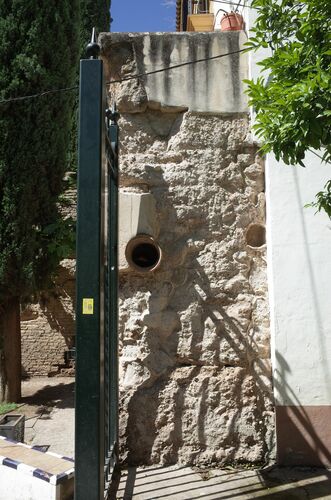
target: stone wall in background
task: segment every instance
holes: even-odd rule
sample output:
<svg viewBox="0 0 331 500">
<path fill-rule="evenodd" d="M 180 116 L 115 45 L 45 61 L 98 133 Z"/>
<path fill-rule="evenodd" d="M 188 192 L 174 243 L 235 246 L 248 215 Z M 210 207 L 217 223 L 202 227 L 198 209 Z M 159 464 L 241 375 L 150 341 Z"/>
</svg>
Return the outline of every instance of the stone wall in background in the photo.
<svg viewBox="0 0 331 500">
<path fill-rule="evenodd" d="M 229 61 L 205 67 L 210 78 L 202 78 L 189 67 L 158 80 L 157 90 L 151 76 L 110 86 L 111 98 L 116 97 L 120 112 L 120 188 L 123 199 L 148 193 L 154 198 L 155 214 L 152 234 L 162 249 L 162 262 L 154 272 L 144 274 L 123 265 L 120 276 L 120 447 L 122 460 L 132 464 L 174 463 L 201 464 L 237 461 L 266 462 L 272 454 L 274 425 L 269 342 L 269 319 L 266 271 L 264 166 L 250 137 L 250 122 L 238 75 L 245 76 L 245 55 L 236 55 Z M 242 45 L 238 33 L 181 34 L 172 35 L 106 34 L 101 35 L 102 53 L 107 65 L 108 77 L 113 79 L 192 59 L 202 52 L 208 57 Z M 217 106 L 216 90 L 226 89 L 228 99 Z M 204 112 L 202 102 L 208 103 Z"/>
<path fill-rule="evenodd" d="M 74 361 L 67 356 L 69 349 L 75 346 L 75 318 L 74 314 L 75 296 L 75 258 L 61 260 L 54 283 L 54 287 L 47 292 L 43 292 L 35 302 L 24 306 L 21 313 L 22 359 L 22 377 L 35 376 L 74 375 Z M 77 194 L 75 189 L 69 188 L 65 193 L 65 201 L 60 209 L 64 218 L 70 217 L 76 219 L 76 206 Z"/>
<path fill-rule="evenodd" d="M 48 292 L 43 293 L 39 301 L 28 305 L 23 310 L 21 316 L 22 351 L 22 376 L 50 376 L 60 374 L 70 375 L 74 373 L 71 362 L 65 358 L 67 351 L 75 345 L 74 338 L 75 331 L 74 318 L 75 276 L 75 259 L 65 259 L 60 264 L 54 288 Z"/>
</svg>

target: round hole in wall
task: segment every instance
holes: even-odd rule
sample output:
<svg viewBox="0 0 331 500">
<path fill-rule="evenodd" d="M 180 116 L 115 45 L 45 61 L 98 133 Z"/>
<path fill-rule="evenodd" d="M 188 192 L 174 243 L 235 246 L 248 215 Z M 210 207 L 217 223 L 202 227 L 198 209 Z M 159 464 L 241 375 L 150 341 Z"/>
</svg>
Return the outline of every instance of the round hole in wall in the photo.
<svg viewBox="0 0 331 500">
<path fill-rule="evenodd" d="M 132 239 L 131 239 L 127 245 L 125 253 L 126 258 L 130 266 L 141 272 L 153 271 L 159 266 L 161 259 L 161 250 L 159 246 L 151 236 L 145 235 L 139 235 Z"/>
<path fill-rule="evenodd" d="M 248 228 L 246 232 L 246 242 L 249 246 L 257 248 L 262 247 L 266 242 L 266 233 L 265 226 L 261 224 L 251 224 Z"/>
</svg>

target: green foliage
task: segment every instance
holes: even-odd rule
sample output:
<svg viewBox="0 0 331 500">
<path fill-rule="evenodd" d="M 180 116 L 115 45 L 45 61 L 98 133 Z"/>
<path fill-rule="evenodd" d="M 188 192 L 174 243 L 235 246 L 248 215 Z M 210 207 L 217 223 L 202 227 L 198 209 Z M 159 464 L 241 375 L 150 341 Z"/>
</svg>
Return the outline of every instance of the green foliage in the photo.
<svg viewBox="0 0 331 500">
<path fill-rule="evenodd" d="M 256 133 L 263 138 L 265 152 L 274 151 L 277 160 L 282 158 L 286 164 L 301 163 L 308 148 L 320 149 L 326 147 L 325 160 L 331 158 L 331 37 L 330 27 L 331 11 L 331 2 L 327 0 L 307 0 L 303 2 L 296 0 L 283 0 L 279 2 L 272 0 L 253 0 L 252 5 L 259 9 L 253 36 L 247 44 L 252 49 L 271 47 L 272 55 L 261 62 L 262 69 L 268 73 L 270 77 L 260 77 L 256 82 L 248 81 L 248 93 L 257 112 Z"/>
<path fill-rule="evenodd" d="M 0 107 L 0 303 L 11 296 L 24 296 L 46 285 L 63 252 L 55 248 L 58 241 L 62 247 L 64 230 L 57 202 L 63 187 L 63 179 L 66 168 L 67 151 L 73 101 L 73 93 L 65 92 L 26 101 L 10 103 Z M 33 0 L 0 0 L 0 99 L 36 93 L 46 89 L 56 89 L 72 85 L 75 80 L 79 47 L 79 0 L 71 0 L 40 2 Z"/>
<path fill-rule="evenodd" d="M 325 184 L 324 189 L 324 191 L 321 191 L 316 194 L 316 201 L 312 203 L 306 205 L 306 207 L 312 207 L 316 208 L 318 212 L 322 211 L 322 210 L 326 212 L 330 219 L 331 217 L 331 180 L 330 180 Z"/>
<path fill-rule="evenodd" d="M 110 28 L 110 0 L 98 0 L 94 1 L 90 0 L 80 0 L 80 10 L 81 14 L 80 29 L 80 58 L 84 58 L 87 44 L 90 42 L 93 27 L 95 27 L 98 35 L 101 32 L 108 32 Z M 78 132 L 78 94 L 75 100 L 74 110 L 72 114 L 72 119 L 70 139 L 70 146 L 68 152 L 68 157 L 67 166 L 68 170 L 72 172 L 74 178 L 78 162 L 77 140 Z M 76 81 L 79 82 L 79 68 L 77 67 Z"/>
<path fill-rule="evenodd" d="M 81 27 L 80 31 L 81 49 L 81 57 L 85 57 L 85 48 L 91 38 L 92 28 L 95 27 L 97 34 L 104 32 L 108 32 L 110 28 L 110 0 L 81 0 Z"/>
<path fill-rule="evenodd" d="M 65 218 L 60 218 L 55 222 L 46 226 L 43 230 L 41 237 L 45 239 L 45 243 L 47 246 L 47 251 L 48 257 L 53 264 L 53 268 L 57 265 L 59 261 L 72 255 L 73 255 L 75 248 L 75 222 L 70 216 Z"/>
<path fill-rule="evenodd" d="M 19 406 L 15 403 L 0 403 L 0 415 L 5 414 L 14 410 Z"/>
<path fill-rule="evenodd" d="M 266 75 L 259 78 L 255 81 L 246 81 L 251 105 L 256 109 L 256 134 L 263 139 L 262 151 L 266 153 L 273 151 L 277 160 L 281 159 L 287 164 L 299 164 L 303 166 L 306 152 L 310 149 L 324 149 L 323 160 L 329 163 L 331 159 L 331 34 L 330 28 L 331 12 L 331 0 L 280 0 L 253 0 L 252 5 L 259 10 L 253 36 L 246 45 L 251 49 L 270 48 L 272 55 L 259 63 Z M 318 198 L 322 203 L 320 209 L 329 198 L 323 196 Z"/>
</svg>

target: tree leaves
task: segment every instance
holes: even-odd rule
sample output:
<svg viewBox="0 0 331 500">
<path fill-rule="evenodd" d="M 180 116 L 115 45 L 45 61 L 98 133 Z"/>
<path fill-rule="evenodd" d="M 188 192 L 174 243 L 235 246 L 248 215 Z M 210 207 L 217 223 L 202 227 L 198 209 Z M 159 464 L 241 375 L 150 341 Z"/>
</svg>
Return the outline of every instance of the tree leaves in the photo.
<svg viewBox="0 0 331 500">
<path fill-rule="evenodd" d="M 62 221 L 58 205 L 58 198 L 63 189 L 73 96 L 69 93 L 60 93 L 28 101 L 11 103 L 1 107 L 0 116 L 0 302 L 14 296 L 24 296 L 46 285 L 60 258 L 66 244 L 64 240 L 68 224 Z M 79 0 L 38 2 L 34 0 L 0 1 L 0 97 L 4 99 L 72 85 L 75 79 L 79 50 Z M 47 228 L 53 228 L 51 233 Z"/>
<path fill-rule="evenodd" d="M 257 50 L 261 48 L 270 47 L 272 55 L 260 62 L 261 69 L 268 75 L 268 80 L 264 77 L 260 77 L 255 81 L 246 81 L 250 104 L 256 110 L 256 123 L 254 127 L 256 133 L 263 143 L 262 149 L 264 153 L 273 151 L 278 161 L 282 159 L 286 164 L 302 164 L 306 153 L 310 149 L 324 149 L 323 160 L 331 163 L 331 34 L 330 30 L 331 10 L 331 0 L 283 0 L 279 3 L 275 0 L 253 0 L 252 6 L 258 8 L 258 17 L 253 32 L 253 36 L 246 45 L 249 50 Z M 330 200 L 329 192 L 325 191 L 323 196 L 320 192 L 316 198 L 324 210 Z"/>
</svg>

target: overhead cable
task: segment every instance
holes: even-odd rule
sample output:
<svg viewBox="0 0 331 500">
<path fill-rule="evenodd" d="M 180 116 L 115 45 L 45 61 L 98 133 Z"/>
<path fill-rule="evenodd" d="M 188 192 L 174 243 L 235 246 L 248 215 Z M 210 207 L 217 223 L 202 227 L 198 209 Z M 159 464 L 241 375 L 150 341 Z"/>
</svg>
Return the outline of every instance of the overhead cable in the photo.
<svg viewBox="0 0 331 500">
<path fill-rule="evenodd" d="M 46 90 L 39 93 L 28 95 L 16 97 L 0 100 L 0 104 L 2 104 L 14 102 L 31 99 L 42 97 L 46 95 L 59 93 L 62 92 L 67 92 L 71 91 L 76 90 L 80 87 L 76 86 L 70 86 L 72 87 L 60 88 L 61 89 Z"/>
<path fill-rule="evenodd" d="M 217 59 L 247 51 L 247 48 L 238 50 L 214 56 L 198 59 L 193 61 L 189 61 L 184 63 L 181 63 L 156 70 L 153 70 L 148 72 L 137 74 L 130 76 L 117 80 L 111 80 L 105 83 L 110 84 L 119 83 L 139 78 L 145 76 L 151 75 L 174 69 L 193 64 L 207 61 Z"/>
<path fill-rule="evenodd" d="M 248 50 L 246 49 L 241 49 L 234 51 L 209 57 L 203 58 L 174 65 L 165 67 L 147 72 L 131 75 L 120 79 L 112 80 L 106 82 L 107 85 L 111 84 L 120 83 L 134 79 L 138 79 L 142 77 L 159 73 L 194 64 L 211 60 L 219 59 L 224 57 L 233 55 L 241 53 Z M 33 99 L 41 97 L 52 94 L 67 92 L 71 91 L 78 90 L 79 86 L 72 86 L 70 87 L 50 90 L 46 90 L 39 93 L 17 97 L 0 100 L 0 105 L 20 101 Z"/>
</svg>

